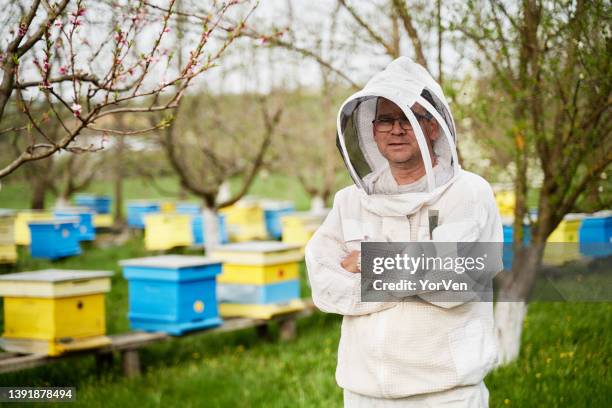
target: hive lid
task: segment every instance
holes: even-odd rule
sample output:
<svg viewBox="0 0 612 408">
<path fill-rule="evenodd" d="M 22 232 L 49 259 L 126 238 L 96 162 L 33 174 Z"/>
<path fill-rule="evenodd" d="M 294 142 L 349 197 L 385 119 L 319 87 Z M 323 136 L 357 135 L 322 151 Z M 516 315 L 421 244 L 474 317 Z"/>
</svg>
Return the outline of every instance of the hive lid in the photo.
<svg viewBox="0 0 612 408">
<path fill-rule="evenodd" d="M 296 250 L 302 248 L 300 246 L 276 241 L 255 241 L 251 242 L 247 242 L 230 244 L 219 246 L 214 248 L 213 252 L 249 252 L 266 253 Z"/>
<path fill-rule="evenodd" d="M 168 255 L 161 255 L 163 256 L 158 256 L 138 258 L 123 260 L 118 263 L 122 266 L 138 266 L 156 268 L 166 268 L 171 269 L 184 268 L 216 264 L 220 264 L 220 261 L 214 260 L 210 258 L 203 256 Z"/>
<path fill-rule="evenodd" d="M 89 270 L 70 270 L 46 269 L 46 270 L 23 272 L 1 275 L 0 276 L 0 281 L 11 281 L 34 282 L 56 282 L 71 281 L 88 280 L 96 278 L 112 277 L 113 271 Z"/>
<path fill-rule="evenodd" d="M 27 220 L 28 224 L 48 224 L 59 225 L 64 224 L 77 223 L 77 225 L 80 221 L 81 220 L 77 217 L 60 217 L 62 218 L 57 218 L 46 220 Z"/>
<path fill-rule="evenodd" d="M 278 210 L 290 210 L 294 209 L 294 205 L 292 201 L 287 201 L 265 200 L 261 200 L 260 202 L 260 206 L 265 210 L 273 211 Z"/>
<path fill-rule="evenodd" d="M 566 221 L 574 221 L 583 220 L 585 217 L 586 219 L 586 214 L 582 213 L 570 213 L 565 215 L 563 220 Z"/>
<path fill-rule="evenodd" d="M 53 211 L 57 214 L 73 214 L 77 215 L 83 213 L 88 213 L 93 215 L 94 211 L 87 207 L 64 207 L 60 208 L 57 208 Z"/>
</svg>

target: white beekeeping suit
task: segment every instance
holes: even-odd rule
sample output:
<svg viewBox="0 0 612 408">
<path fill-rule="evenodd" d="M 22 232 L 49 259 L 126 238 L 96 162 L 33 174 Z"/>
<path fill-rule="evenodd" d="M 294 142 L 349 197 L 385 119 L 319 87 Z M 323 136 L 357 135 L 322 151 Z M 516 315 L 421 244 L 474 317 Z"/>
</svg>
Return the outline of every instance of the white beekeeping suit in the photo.
<svg viewBox="0 0 612 408">
<path fill-rule="evenodd" d="M 347 99 L 339 110 L 337 144 L 354 183 L 336 194 L 331 212 L 306 247 L 306 260 L 314 304 L 322 311 L 343 315 L 335 380 L 345 391 L 345 406 L 408 406 L 483 407 L 488 405 L 488 392 L 482 380 L 494 365 L 497 355 L 493 327 L 492 302 L 438 302 L 434 293 L 423 294 L 409 302 L 361 302 L 360 273 L 350 273 L 340 265 L 350 251 L 359 251 L 362 241 L 406 242 L 410 241 L 459 242 L 503 242 L 501 219 L 489 184 L 479 176 L 461 169 L 457 160 L 455 126 L 442 90 L 424 68 L 404 56 L 395 60 L 368 82 L 364 88 Z M 425 170 L 424 176 L 412 183 L 399 185 L 391 174 L 389 163 L 379 150 L 373 136 L 373 126 L 379 98 L 384 98 L 398 106 L 411 124 Z M 423 118 L 436 122 L 438 131 L 436 140 L 427 140 L 417 116 Z M 430 231 L 429 216 L 432 210 L 438 213 L 437 225 Z"/>
</svg>

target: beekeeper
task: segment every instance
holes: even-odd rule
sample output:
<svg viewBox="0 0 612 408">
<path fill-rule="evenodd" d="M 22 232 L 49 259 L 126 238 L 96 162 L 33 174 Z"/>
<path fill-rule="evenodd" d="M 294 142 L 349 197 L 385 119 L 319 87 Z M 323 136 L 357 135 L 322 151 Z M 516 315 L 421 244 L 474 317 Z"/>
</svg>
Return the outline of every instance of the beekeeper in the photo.
<svg viewBox="0 0 612 408">
<path fill-rule="evenodd" d="M 360 243 L 366 241 L 403 242 L 413 241 L 456 242 L 503 242 L 502 225 L 491 187 L 483 178 L 460 168 L 457 157 L 455 126 L 446 100 L 440 87 L 424 68 L 404 56 L 392 62 L 366 84 L 365 88 L 349 97 L 341 106 L 337 121 L 337 144 L 354 184 L 341 190 L 336 194 L 331 212 L 306 247 L 306 261 L 314 304 L 322 311 L 343 315 L 335 381 L 344 389 L 344 407 L 488 407 L 488 394 L 483 379 L 496 363 L 496 348 L 493 326 L 492 302 L 442 302 L 432 293 L 424 293 L 408 302 L 362 302 L 360 295 Z M 436 225 L 430 230 L 431 210 L 437 211 Z"/>
</svg>

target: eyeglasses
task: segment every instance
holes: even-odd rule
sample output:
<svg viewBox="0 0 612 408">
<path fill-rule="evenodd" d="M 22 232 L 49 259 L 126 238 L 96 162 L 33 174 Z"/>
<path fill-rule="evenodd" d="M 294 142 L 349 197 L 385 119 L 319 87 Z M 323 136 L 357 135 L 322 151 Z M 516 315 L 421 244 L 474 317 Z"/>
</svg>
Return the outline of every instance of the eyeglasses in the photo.
<svg viewBox="0 0 612 408">
<path fill-rule="evenodd" d="M 406 117 L 398 117 L 394 118 L 387 117 L 380 119 L 376 119 L 372 121 L 375 131 L 384 133 L 392 131 L 395 121 L 399 121 L 400 127 L 404 130 L 408 130 L 412 129 L 412 125 Z M 428 113 L 423 115 L 413 112 L 418 121 L 427 120 L 432 119 L 432 115 Z"/>
</svg>

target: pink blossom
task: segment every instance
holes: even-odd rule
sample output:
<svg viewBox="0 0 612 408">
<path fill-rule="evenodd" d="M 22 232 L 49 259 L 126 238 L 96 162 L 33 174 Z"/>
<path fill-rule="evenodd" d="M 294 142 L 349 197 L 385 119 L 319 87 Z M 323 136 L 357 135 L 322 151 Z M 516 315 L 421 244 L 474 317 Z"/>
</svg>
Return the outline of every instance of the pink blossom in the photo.
<svg viewBox="0 0 612 408">
<path fill-rule="evenodd" d="M 73 115 L 76 117 L 80 117 L 81 113 L 81 105 L 76 103 L 73 103 L 73 105 L 71 105 L 71 110 L 73 111 Z"/>
<path fill-rule="evenodd" d="M 166 27 L 163 31 L 165 33 L 169 33 L 171 31 L 170 27 Z"/>
<path fill-rule="evenodd" d="M 54 25 L 57 27 L 61 28 L 63 25 L 63 24 L 60 20 L 56 20 L 58 21 L 55 21 Z"/>
<path fill-rule="evenodd" d="M 59 68 L 59 72 L 61 75 L 65 75 L 67 72 L 67 68 L 64 66 L 63 66 Z"/>
</svg>

